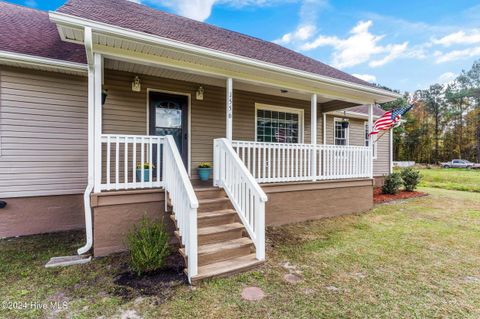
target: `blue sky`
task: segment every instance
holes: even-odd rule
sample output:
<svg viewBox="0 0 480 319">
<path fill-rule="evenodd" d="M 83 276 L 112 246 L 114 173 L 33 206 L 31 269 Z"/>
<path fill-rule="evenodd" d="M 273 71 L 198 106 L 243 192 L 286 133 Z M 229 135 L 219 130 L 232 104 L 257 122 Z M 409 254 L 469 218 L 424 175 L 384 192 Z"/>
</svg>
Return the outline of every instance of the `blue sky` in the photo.
<svg viewBox="0 0 480 319">
<path fill-rule="evenodd" d="M 453 1 L 441 0 L 403 1 L 363 0 L 163 0 L 135 0 L 150 6 L 267 40 L 273 41 L 350 73 L 371 81 L 404 91 L 412 91 L 437 82 L 442 83 L 450 81 L 463 69 L 469 69 L 475 59 L 480 59 L 480 5 L 478 1 L 457 0 Z M 45 10 L 53 10 L 62 4 L 65 0 L 17 0 L 13 2 Z"/>
</svg>

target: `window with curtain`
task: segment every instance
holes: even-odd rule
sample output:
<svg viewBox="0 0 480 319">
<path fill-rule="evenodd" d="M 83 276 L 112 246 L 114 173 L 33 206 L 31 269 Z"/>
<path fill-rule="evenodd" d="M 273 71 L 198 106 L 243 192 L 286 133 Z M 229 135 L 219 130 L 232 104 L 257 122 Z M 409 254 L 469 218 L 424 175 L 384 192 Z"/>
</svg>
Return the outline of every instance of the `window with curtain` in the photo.
<svg viewBox="0 0 480 319">
<path fill-rule="evenodd" d="M 334 124 L 334 144 L 337 145 L 348 145 L 348 127 L 343 127 L 342 122 L 344 121 L 341 119 L 335 119 Z"/>
<path fill-rule="evenodd" d="M 302 133 L 303 114 L 301 110 L 291 110 L 293 109 L 279 107 L 257 106 L 256 115 L 257 118 L 256 141 L 261 142 L 292 143 L 301 143 Z"/>
</svg>

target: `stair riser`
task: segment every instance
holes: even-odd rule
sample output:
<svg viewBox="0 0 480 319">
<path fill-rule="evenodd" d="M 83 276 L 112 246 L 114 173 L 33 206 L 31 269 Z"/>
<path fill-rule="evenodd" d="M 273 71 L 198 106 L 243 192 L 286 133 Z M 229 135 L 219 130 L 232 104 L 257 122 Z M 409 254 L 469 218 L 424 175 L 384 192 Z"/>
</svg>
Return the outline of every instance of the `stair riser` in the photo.
<svg viewBox="0 0 480 319">
<path fill-rule="evenodd" d="M 226 197 L 226 196 L 225 192 L 221 189 L 218 189 L 214 190 L 210 190 L 206 191 L 196 192 L 196 195 L 198 199 L 206 199 L 219 198 Z"/>
<path fill-rule="evenodd" d="M 198 245 L 217 243 L 230 240 L 237 239 L 242 237 L 243 230 L 235 229 L 223 232 L 216 233 L 205 235 L 199 235 L 198 238 Z"/>
<path fill-rule="evenodd" d="M 223 250 L 219 252 L 208 254 L 203 254 L 198 257 L 199 266 L 210 264 L 229 259 L 249 255 L 252 251 L 252 245 L 245 246 L 235 248 Z"/>
<path fill-rule="evenodd" d="M 197 224 L 199 228 L 203 227 L 216 226 L 233 223 L 238 221 L 238 217 L 233 214 L 230 214 L 226 215 L 220 216 L 205 218 L 199 218 Z"/>
<path fill-rule="evenodd" d="M 220 202 L 205 203 L 201 203 L 198 209 L 198 212 L 208 212 L 222 210 L 227 209 L 231 209 L 233 208 L 230 202 L 231 201 L 218 201 Z"/>
</svg>

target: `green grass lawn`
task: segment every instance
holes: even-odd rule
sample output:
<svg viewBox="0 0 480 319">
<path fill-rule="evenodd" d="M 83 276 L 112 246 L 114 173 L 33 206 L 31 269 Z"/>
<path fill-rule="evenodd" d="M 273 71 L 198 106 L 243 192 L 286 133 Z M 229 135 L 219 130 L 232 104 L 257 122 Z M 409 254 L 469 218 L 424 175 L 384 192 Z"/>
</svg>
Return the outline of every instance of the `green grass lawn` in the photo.
<svg viewBox="0 0 480 319">
<path fill-rule="evenodd" d="M 480 169 L 475 170 L 461 169 L 450 169 L 435 168 L 431 169 L 422 169 L 420 170 L 423 176 L 421 186 L 426 187 L 431 187 L 455 190 L 478 192 L 480 192 Z"/>
<path fill-rule="evenodd" d="M 268 259 L 266 265 L 255 271 L 227 278 L 207 281 L 194 288 L 184 285 L 175 288 L 166 300 L 159 297 L 125 294 L 124 288 L 114 284 L 115 275 L 125 270 L 125 257 L 114 256 L 95 260 L 90 264 L 46 270 L 43 266 L 50 257 L 72 253 L 81 245 L 82 233 L 48 235 L 0 241 L 0 302 L 29 302 L 45 303 L 53 300 L 66 301 L 68 306 L 65 310 L 54 313 L 50 310 L 8 310 L 0 308 L 0 317 L 12 318 L 65 317 L 73 318 L 120 317 L 127 314 L 151 318 L 439 318 L 480 318 L 480 194 L 432 188 L 421 188 L 432 195 L 406 201 L 380 205 L 368 213 L 268 229 Z M 266 298 L 257 302 L 242 301 L 240 295 L 243 287 L 258 286 L 266 292 Z M 303 279 L 297 284 L 286 283 L 282 277 L 290 272 L 300 275 Z"/>
</svg>

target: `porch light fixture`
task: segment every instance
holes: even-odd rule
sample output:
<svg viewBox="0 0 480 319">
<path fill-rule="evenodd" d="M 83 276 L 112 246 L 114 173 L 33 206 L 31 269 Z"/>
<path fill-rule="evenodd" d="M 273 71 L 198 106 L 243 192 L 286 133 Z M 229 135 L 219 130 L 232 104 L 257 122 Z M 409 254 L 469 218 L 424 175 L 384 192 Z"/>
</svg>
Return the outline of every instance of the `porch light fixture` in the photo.
<svg viewBox="0 0 480 319">
<path fill-rule="evenodd" d="M 108 96 L 108 90 L 104 89 L 102 89 L 102 107 L 105 104 L 107 96 Z"/>
<path fill-rule="evenodd" d="M 135 92 L 140 92 L 141 90 L 141 85 L 139 76 L 135 76 L 134 81 L 132 83 L 132 91 Z"/>
<path fill-rule="evenodd" d="M 196 92 L 196 100 L 203 100 L 204 98 L 204 91 L 205 91 L 203 87 L 204 86 L 199 86 Z"/>
<path fill-rule="evenodd" d="M 349 127 L 349 123 L 348 119 L 344 118 L 343 117 L 341 124 L 342 128 L 347 129 Z M 344 115 L 346 118 L 346 111 L 344 111 Z"/>
</svg>

